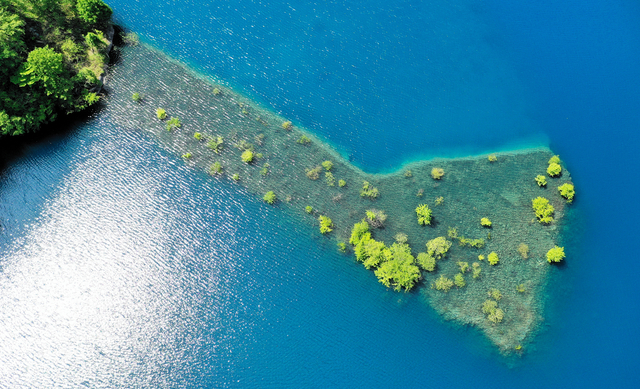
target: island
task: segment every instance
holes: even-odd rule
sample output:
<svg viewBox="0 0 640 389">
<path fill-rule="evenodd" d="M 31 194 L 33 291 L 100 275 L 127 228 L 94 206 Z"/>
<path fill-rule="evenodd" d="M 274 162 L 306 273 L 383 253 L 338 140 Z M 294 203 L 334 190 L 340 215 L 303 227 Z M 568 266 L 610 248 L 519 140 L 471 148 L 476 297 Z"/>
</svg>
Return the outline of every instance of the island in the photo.
<svg viewBox="0 0 640 389">
<path fill-rule="evenodd" d="M 41 126 L 54 120 L 61 114 L 67 114 L 83 110 L 99 101 L 99 93 L 108 59 L 108 53 L 112 44 L 114 31 L 111 21 L 112 9 L 101 0 L 0 0 L 0 135 L 19 135 L 37 131 Z"/>
<path fill-rule="evenodd" d="M 565 259 L 561 232 L 568 226 L 563 222 L 575 195 L 574 184 L 562 160 L 546 147 L 451 159 L 444 158 L 410 163 L 391 174 L 368 174 L 352 164 L 344 156 L 303 128 L 265 108 L 220 83 L 194 71 L 148 46 L 141 44 L 122 48 L 122 62 L 115 68 L 107 84 L 112 104 L 112 117 L 121 131 L 140 131 L 151 135 L 161 146 L 191 167 L 211 176 L 212 182 L 223 181 L 242 187 L 267 204 L 308 222 L 322 239 L 334 240 L 336 249 L 345 255 L 345 260 L 359 261 L 383 286 L 400 293 L 417 293 L 445 319 L 476 327 L 505 355 L 523 354 L 544 320 L 545 290 L 550 270 Z"/>
</svg>

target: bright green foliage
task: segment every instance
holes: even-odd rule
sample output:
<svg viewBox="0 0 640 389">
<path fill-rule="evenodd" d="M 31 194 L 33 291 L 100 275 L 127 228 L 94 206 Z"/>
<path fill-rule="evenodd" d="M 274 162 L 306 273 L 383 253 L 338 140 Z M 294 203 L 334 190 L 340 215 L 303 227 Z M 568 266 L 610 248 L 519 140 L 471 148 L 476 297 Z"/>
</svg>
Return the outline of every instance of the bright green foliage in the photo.
<svg viewBox="0 0 640 389">
<path fill-rule="evenodd" d="M 200 132 L 195 132 L 194 134 L 194 138 L 199 141 L 202 140 L 203 136 Z"/>
<path fill-rule="evenodd" d="M 392 255 L 390 251 L 383 242 L 372 239 L 364 239 L 356 248 L 357 254 L 357 259 L 363 262 L 364 267 L 367 269 L 380 266 L 380 264 L 390 259 Z"/>
<path fill-rule="evenodd" d="M 332 231 L 333 224 L 332 220 L 328 217 L 322 215 L 319 217 L 320 229 L 321 234 L 325 234 Z"/>
<path fill-rule="evenodd" d="M 475 262 L 472 264 L 473 270 L 472 275 L 474 279 L 479 277 L 481 273 L 482 268 L 481 270 L 480 264 L 479 262 Z"/>
<path fill-rule="evenodd" d="M 376 187 L 372 187 L 370 183 L 366 181 L 363 181 L 363 186 L 360 194 L 362 198 L 363 197 L 367 197 L 371 199 L 376 199 L 379 193 L 377 188 Z"/>
<path fill-rule="evenodd" d="M 454 239 L 458 239 L 458 235 L 457 228 L 451 227 L 449 227 L 448 230 L 448 234 L 449 238 Z"/>
<path fill-rule="evenodd" d="M 76 5 L 78 16 L 87 23 L 93 25 L 97 25 L 107 23 L 111 17 L 112 13 L 112 9 L 101 0 L 77 0 Z"/>
<path fill-rule="evenodd" d="M 158 119 L 163 120 L 167 118 L 166 110 L 162 108 L 158 108 L 156 111 L 156 115 Z"/>
<path fill-rule="evenodd" d="M 220 89 L 216 87 L 216 88 L 213 89 L 213 93 L 215 96 L 219 96 L 222 93 Z"/>
<path fill-rule="evenodd" d="M 350 238 L 349 243 L 355 246 L 362 240 L 367 238 L 371 239 L 371 235 L 369 231 L 369 225 L 365 220 L 359 223 L 355 223 L 352 229 Z"/>
<path fill-rule="evenodd" d="M 326 169 L 324 170 L 330 171 L 332 169 L 333 165 L 333 163 L 332 162 L 327 160 L 327 161 L 322 162 L 322 166 Z"/>
<path fill-rule="evenodd" d="M 219 136 L 217 136 L 209 139 L 207 143 L 206 147 L 212 150 L 216 153 L 219 153 L 222 148 L 224 141 L 223 137 Z"/>
<path fill-rule="evenodd" d="M 492 226 L 492 222 L 487 218 L 481 218 L 481 225 L 485 227 L 490 227 Z"/>
<path fill-rule="evenodd" d="M 305 145 L 311 143 L 311 139 L 305 135 L 302 135 L 297 141 L 297 143 Z"/>
<path fill-rule="evenodd" d="M 412 176 L 412 172 L 411 170 L 407 170 L 404 172 L 404 176 L 407 178 L 413 177 Z"/>
<path fill-rule="evenodd" d="M 454 280 L 455 285 L 460 288 L 464 287 L 466 284 L 463 274 L 459 273 L 455 275 Z"/>
<path fill-rule="evenodd" d="M 346 185 L 346 181 L 342 179 L 341 178 L 338 182 L 338 186 L 341 187 L 347 186 Z"/>
<path fill-rule="evenodd" d="M 187 159 L 193 158 L 192 157 L 192 153 L 188 152 L 184 154 L 183 153 L 182 158 Z"/>
<path fill-rule="evenodd" d="M 347 248 L 346 243 L 344 242 L 338 242 L 337 244 L 338 250 L 339 252 L 344 253 L 346 252 Z"/>
<path fill-rule="evenodd" d="M 235 181 L 239 181 L 240 179 L 240 178 L 239 174 L 236 173 L 232 175 L 232 179 Z"/>
<path fill-rule="evenodd" d="M 415 210 L 417 217 L 418 223 L 421 225 L 430 225 L 431 223 L 432 211 L 426 204 L 420 204 Z"/>
<path fill-rule="evenodd" d="M 500 323 L 504 317 L 504 313 L 501 309 L 497 307 L 497 302 L 492 300 L 486 300 L 482 306 L 482 310 L 485 315 L 487 315 L 487 319 L 496 324 Z"/>
<path fill-rule="evenodd" d="M 325 172 L 325 179 L 328 186 L 334 186 L 335 184 L 335 178 L 331 172 Z"/>
<path fill-rule="evenodd" d="M 282 128 L 286 130 L 291 130 L 292 128 L 292 122 L 290 121 L 284 121 L 282 124 Z"/>
<path fill-rule="evenodd" d="M 482 255 L 478 255 L 478 259 L 479 261 L 483 261 L 485 258 L 485 256 L 481 254 Z"/>
<path fill-rule="evenodd" d="M 309 179 L 313 180 L 317 180 L 319 177 L 320 172 L 322 171 L 322 167 L 321 166 L 317 166 L 311 169 L 306 169 L 306 174 Z"/>
<path fill-rule="evenodd" d="M 441 168 L 433 168 L 431 172 L 432 179 L 439 180 L 444 176 L 444 170 Z"/>
<path fill-rule="evenodd" d="M 520 284 L 516 286 L 516 291 L 520 293 L 522 293 L 526 292 L 525 284 Z"/>
<path fill-rule="evenodd" d="M 437 290 L 448 292 L 450 289 L 454 284 L 454 282 L 443 275 L 441 275 L 432 285 L 431 287 Z"/>
<path fill-rule="evenodd" d="M 132 94 L 132 100 L 135 102 L 140 102 L 142 100 L 142 96 L 137 92 L 136 92 Z"/>
<path fill-rule="evenodd" d="M 306 206 L 305 209 L 306 213 L 310 214 L 313 213 L 314 209 L 313 211 L 313 207 L 309 206 Z"/>
<path fill-rule="evenodd" d="M 546 255 L 547 259 L 549 263 L 562 261 L 565 257 L 564 247 L 555 246 L 555 247 L 549 250 Z"/>
<path fill-rule="evenodd" d="M 167 131 L 171 131 L 180 127 L 181 127 L 181 123 L 178 117 L 173 117 L 167 121 L 166 126 Z"/>
<path fill-rule="evenodd" d="M 394 258 L 383 263 L 380 266 L 374 273 L 382 284 L 388 287 L 392 287 L 396 291 L 405 290 L 405 292 L 413 288 L 421 278 L 421 274 L 419 268 L 414 263 L 413 257 L 409 255 L 410 258 L 399 259 L 401 258 Z"/>
<path fill-rule="evenodd" d="M 269 191 L 264 195 L 263 199 L 265 202 L 271 205 L 272 205 L 277 201 L 277 197 L 273 191 Z"/>
<path fill-rule="evenodd" d="M 552 163 L 548 165 L 547 172 L 550 177 L 556 177 L 560 175 L 562 170 L 561 166 L 557 163 Z"/>
<path fill-rule="evenodd" d="M 211 166 L 209 172 L 210 170 L 210 174 L 221 174 L 222 172 L 222 164 L 221 166 L 220 162 L 214 162 Z"/>
<path fill-rule="evenodd" d="M 548 199 L 542 197 L 538 197 L 532 200 L 532 206 L 535 213 L 540 223 L 544 224 L 548 224 L 554 221 L 552 216 L 554 212 L 554 207 L 550 204 Z"/>
<path fill-rule="evenodd" d="M 436 206 L 441 205 L 442 205 L 444 201 L 444 197 L 440 196 L 435 199 L 435 204 Z"/>
<path fill-rule="evenodd" d="M 483 303 L 482 308 L 482 312 L 487 315 L 492 312 L 497 308 L 497 302 L 493 300 L 487 300 Z"/>
<path fill-rule="evenodd" d="M 408 236 L 404 233 L 398 232 L 394 237 L 395 241 L 402 244 L 406 243 L 408 239 Z"/>
<path fill-rule="evenodd" d="M 496 154 L 490 154 L 488 157 L 488 161 L 491 162 L 495 162 L 497 161 L 497 157 Z"/>
<path fill-rule="evenodd" d="M 445 237 L 438 237 L 430 240 L 426 243 L 427 250 L 427 254 L 432 256 L 438 260 L 442 259 L 446 254 L 452 245 L 452 242 L 445 239 Z"/>
<path fill-rule="evenodd" d="M 384 226 L 384 222 L 386 221 L 387 217 L 386 213 L 384 211 L 375 209 L 371 209 L 366 211 L 366 220 L 369 224 L 371 226 L 375 228 L 380 228 Z"/>
<path fill-rule="evenodd" d="M 554 155 L 556 156 L 551 157 L 548 163 L 550 165 L 554 163 L 556 164 L 560 164 L 560 159 L 558 155 Z"/>
<path fill-rule="evenodd" d="M 458 261 L 457 264 L 460 268 L 461 273 L 465 273 L 469 267 L 469 266 L 468 262 Z"/>
<path fill-rule="evenodd" d="M 535 180 L 538 185 L 538 186 L 543 187 L 547 185 L 547 180 L 545 176 L 541 175 L 537 175 L 535 179 Z"/>
<path fill-rule="evenodd" d="M 499 259 L 497 254 L 495 252 L 491 252 L 487 257 L 489 264 L 493 266 L 499 263 Z"/>
<path fill-rule="evenodd" d="M 250 150 L 245 150 L 241 155 L 241 157 L 242 161 L 248 164 L 251 163 L 254 159 L 254 153 Z"/>
<path fill-rule="evenodd" d="M 563 197 L 570 203 L 572 202 L 575 195 L 574 185 L 569 183 L 566 183 L 558 187 L 558 189 L 562 197 Z"/>
<path fill-rule="evenodd" d="M 19 70 L 19 75 L 11 78 L 11 81 L 21 87 L 30 86 L 36 84 L 42 86 L 47 96 L 52 96 L 61 100 L 67 100 L 71 98 L 71 89 L 73 85 L 65 67 L 63 54 L 58 53 L 52 48 L 47 46 L 33 49 L 29 54 L 26 63 L 23 63 Z"/>
<path fill-rule="evenodd" d="M 488 291 L 488 296 L 492 298 L 497 301 L 498 301 L 502 298 L 502 294 L 501 293 L 498 289 L 494 288 L 493 288 Z"/>
<path fill-rule="evenodd" d="M 427 271 L 431 272 L 435 270 L 436 266 L 436 260 L 433 256 L 423 252 L 422 252 L 417 255 L 417 261 L 421 268 L 422 268 Z"/>
</svg>

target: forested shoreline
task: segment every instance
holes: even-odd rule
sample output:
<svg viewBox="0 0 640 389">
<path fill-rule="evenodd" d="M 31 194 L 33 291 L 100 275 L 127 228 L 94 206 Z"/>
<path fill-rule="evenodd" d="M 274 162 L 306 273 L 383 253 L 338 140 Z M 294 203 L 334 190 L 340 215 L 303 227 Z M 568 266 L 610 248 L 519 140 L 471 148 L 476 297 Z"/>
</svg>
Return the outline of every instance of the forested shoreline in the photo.
<svg viewBox="0 0 640 389">
<path fill-rule="evenodd" d="M 101 77 L 108 62 L 109 34 L 112 9 L 101 0 L 0 0 L 0 135 L 18 135 L 35 132 L 43 125 L 55 120 L 57 116 L 80 111 L 96 103 L 101 98 L 98 94 L 101 84 Z"/>
</svg>

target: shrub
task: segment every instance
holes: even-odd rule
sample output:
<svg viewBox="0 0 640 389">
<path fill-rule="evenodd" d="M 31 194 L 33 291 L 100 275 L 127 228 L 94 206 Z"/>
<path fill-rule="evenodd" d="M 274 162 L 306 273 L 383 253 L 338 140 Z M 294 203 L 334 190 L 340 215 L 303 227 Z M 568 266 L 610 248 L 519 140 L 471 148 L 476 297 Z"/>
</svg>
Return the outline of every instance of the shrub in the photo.
<svg viewBox="0 0 640 389">
<path fill-rule="evenodd" d="M 215 96 L 219 96 L 222 93 L 220 89 L 216 87 L 216 88 L 213 89 L 213 93 Z"/>
<path fill-rule="evenodd" d="M 433 256 L 423 252 L 419 252 L 417 256 L 417 261 L 421 268 L 422 268 L 426 271 L 427 271 L 431 272 L 435 270 L 436 266 L 436 260 Z"/>
<path fill-rule="evenodd" d="M 192 157 L 192 153 L 188 152 L 184 154 L 183 153 L 182 158 L 187 159 L 193 158 Z"/>
<path fill-rule="evenodd" d="M 554 155 L 556 156 L 551 157 L 548 163 L 550 165 L 554 163 L 556 164 L 560 164 L 560 159 L 558 155 Z"/>
<path fill-rule="evenodd" d="M 339 252 L 344 253 L 346 252 L 347 248 L 345 242 L 338 242 L 337 244 L 338 250 Z"/>
<path fill-rule="evenodd" d="M 396 250 L 392 248 L 398 244 L 394 244 L 391 249 L 392 253 L 395 252 L 392 259 L 382 263 L 378 269 L 374 273 L 378 278 L 379 282 L 388 287 L 393 287 L 394 290 L 399 291 L 404 288 L 405 292 L 413 288 L 421 278 L 421 274 L 419 268 L 414 263 L 414 259 L 410 254 L 410 248 L 402 246 Z"/>
<path fill-rule="evenodd" d="M 333 165 L 333 163 L 332 162 L 327 160 L 327 161 L 322 162 L 322 166 L 326 169 L 324 170 L 330 171 L 332 169 Z"/>
<path fill-rule="evenodd" d="M 380 228 L 384 226 L 384 222 L 386 221 L 387 217 L 387 216 L 384 211 L 375 209 L 371 209 L 366 211 L 366 220 L 369 224 L 371 226 L 375 228 Z"/>
<path fill-rule="evenodd" d="M 223 137 L 219 136 L 217 136 L 209 139 L 207 143 L 206 147 L 210 149 L 216 153 L 219 153 L 222 148 L 223 143 L 224 141 Z"/>
<path fill-rule="evenodd" d="M 328 186 L 334 186 L 335 184 L 335 178 L 331 172 L 325 172 L 325 176 L 326 182 Z"/>
<path fill-rule="evenodd" d="M 411 170 L 407 170 L 404 172 L 404 176 L 407 178 L 413 177 L 412 176 L 412 172 Z"/>
<path fill-rule="evenodd" d="M 142 96 L 137 92 L 136 92 L 132 94 L 132 100 L 135 102 L 140 102 L 142 100 Z"/>
<path fill-rule="evenodd" d="M 179 119 L 180 118 L 174 117 L 167 121 L 166 127 L 167 131 L 170 131 L 177 128 L 181 127 L 181 123 Z"/>
<path fill-rule="evenodd" d="M 267 176 L 269 172 L 269 167 L 271 166 L 267 163 L 265 163 L 260 171 L 260 174 L 263 176 Z"/>
<path fill-rule="evenodd" d="M 527 244 L 521 243 L 518 247 L 517 251 L 518 251 L 523 258 L 523 259 L 527 259 L 528 257 L 529 248 Z"/>
<path fill-rule="evenodd" d="M 371 199 L 376 199 L 379 193 L 377 188 L 372 186 L 369 182 L 365 181 L 363 181 L 363 186 L 360 194 L 362 198 L 363 197 L 367 197 Z"/>
<path fill-rule="evenodd" d="M 496 154 L 490 154 L 488 157 L 488 161 L 491 162 L 495 162 L 497 161 L 497 157 Z"/>
<path fill-rule="evenodd" d="M 487 257 L 489 264 L 493 266 L 499 263 L 499 259 L 497 254 L 495 252 L 491 252 Z"/>
<path fill-rule="evenodd" d="M 473 277 L 474 279 L 479 277 L 482 269 L 481 270 L 480 264 L 479 262 L 475 262 L 472 264 L 473 270 Z"/>
<path fill-rule="evenodd" d="M 532 206 L 536 216 L 541 224 L 548 224 L 554 221 L 552 216 L 554 212 L 554 207 L 550 204 L 548 199 L 542 197 L 538 197 L 532 200 Z"/>
<path fill-rule="evenodd" d="M 305 145 L 311 143 L 311 139 L 305 135 L 303 135 L 296 141 L 298 144 L 302 144 Z"/>
<path fill-rule="evenodd" d="M 456 263 L 460 268 L 461 273 L 465 273 L 469 266 L 468 262 L 464 262 L 460 261 Z"/>
<path fill-rule="evenodd" d="M 440 180 L 444 175 L 444 170 L 441 168 L 433 168 L 431 171 L 431 175 L 433 179 L 438 180 Z"/>
<path fill-rule="evenodd" d="M 501 300 L 502 296 L 501 292 L 497 289 L 495 288 L 491 288 L 488 292 L 488 296 L 492 298 L 497 301 Z"/>
<path fill-rule="evenodd" d="M 443 258 L 449 250 L 452 245 L 452 242 L 445 239 L 445 237 L 438 237 L 430 240 L 426 243 L 427 251 L 428 254 L 439 260 Z"/>
<path fill-rule="evenodd" d="M 459 273 L 455 275 L 454 280 L 455 285 L 460 288 L 464 287 L 466 284 L 463 274 Z"/>
<path fill-rule="evenodd" d="M 314 211 L 312 206 L 306 206 L 305 209 L 306 213 L 310 214 L 314 212 L 312 211 Z"/>
<path fill-rule="evenodd" d="M 547 172 L 550 177 L 556 177 L 560 175 L 562 170 L 561 166 L 557 163 L 552 163 L 548 165 Z"/>
<path fill-rule="evenodd" d="M 424 189 L 421 188 L 421 190 L 420 188 L 416 194 L 416 197 L 422 197 L 424 194 Z"/>
<path fill-rule="evenodd" d="M 292 128 L 292 122 L 290 121 L 284 121 L 282 124 L 282 128 L 286 130 L 291 130 Z"/>
<path fill-rule="evenodd" d="M 483 255 L 478 255 L 478 259 L 479 261 L 483 261 L 485 258 L 485 256 Z"/>
<path fill-rule="evenodd" d="M 408 236 L 404 233 L 397 233 L 394 237 L 395 241 L 402 244 L 406 243 L 408 239 Z"/>
<path fill-rule="evenodd" d="M 485 227 L 490 227 L 492 226 L 492 222 L 487 218 L 481 218 L 481 225 Z"/>
<path fill-rule="evenodd" d="M 369 230 L 369 224 L 364 220 L 359 223 L 355 223 L 352 229 L 350 238 L 349 243 L 355 246 L 361 241 L 371 237 Z"/>
<path fill-rule="evenodd" d="M 332 231 L 333 224 L 332 220 L 328 217 L 321 215 L 320 217 L 319 215 L 320 229 L 321 234 L 325 234 Z"/>
<path fill-rule="evenodd" d="M 338 186 L 341 187 L 347 186 L 346 185 L 346 181 L 342 179 L 341 178 L 338 182 Z"/>
<path fill-rule="evenodd" d="M 239 181 L 240 179 L 239 173 L 238 175 L 237 173 L 232 175 L 232 179 L 235 181 Z"/>
<path fill-rule="evenodd" d="M 547 181 L 545 176 L 541 175 L 537 175 L 535 179 L 535 180 L 538 185 L 538 186 L 543 187 L 547 185 Z"/>
<path fill-rule="evenodd" d="M 221 166 L 220 162 L 214 162 L 211 166 L 209 171 L 211 175 L 212 174 L 221 174 L 222 172 L 222 164 Z"/>
<path fill-rule="evenodd" d="M 263 199 L 265 202 L 271 205 L 272 205 L 277 201 L 277 197 L 273 191 L 269 191 L 264 195 Z"/>
<path fill-rule="evenodd" d="M 558 187 L 558 189 L 562 197 L 564 197 L 570 204 L 573 200 L 575 195 L 574 185 L 569 183 L 566 183 Z"/>
<path fill-rule="evenodd" d="M 103 24 L 109 21 L 112 15 L 112 9 L 101 0 L 77 0 L 76 7 L 78 13 L 78 17 L 88 24 L 95 25 Z"/>
<path fill-rule="evenodd" d="M 524 284 L 520 284 L 516 286 L 516 291 L 520 293 L 524 293 L 526 290 L 526 289 Z"/>
<path fill-rule="evenodd" d="M 454 281 L 451 280 L 447 278 L 443 275 L 442 275 L 432 284 L 432 288 L 446 292 L 448 292 L 453 285 L 454 285 Z"/>
<path fill-rule="evenodd" d="M 241 157 L 242 161 L 248 164 L 252 162 L 254 158 L 254 155 L 252 151 L 250 150 L 246 150 L 242 153 Z"/>
<path fill-rule="evenodd" d="M 156 115 L 158 119 L 163 120 L 167 118 L 166 110 L 161 108 L 158 108 L 156 111 Z"/>
<path fill-rule="evenodd" d="M 460 236 L 456 239 L 458 239 L 460 246 L 468 246 L 466 245 L 476 248 L 480 248 L 484 247 L 485 243 L 484 239 L 481 238 L 477 239 L 473 239 L 465 238 L 464 236 Z"/>
<path fill-rule="evenodd" d="M 549 250 L 546 255 L 547 259 L 549 263 L 562 261 L 565 257 L 564 247 L 555 246 L 555 247 Z"/>
<path fill-rule="evenodd" d="M 194 138 L 199 141 L 202 140 L 202 134 L 199 132 L 195 132 L 194 134 Z"/>
<path fill-rule="evenodd" d="M 436 206 L 441 205 L 442 205 L 444 201 L 444 197 L 440 196 L 435 199 L 435 204 Z"/>
<path fill-rule="evenodd" d="M 417 217 L 418 223 L 421 225 L 431 225 L 432 211 L 426 204 L 420 204 L 415 210 Z"/>
<path fill-rule="evenodd" d="M 494 312 L 497 307 L 497 302 L 493 300 L 487 299 L 482 305 L 482 312 L 486 315 L 490 314 L 490 313 Z"/>
<path fill-rule="evenodd" d="M 306 169 L 306 174 L 309 179 L 313 180 L 317 180 L 319 177 L 320 172 L 322 171 L 322 167 L 321 166 L 317 166 L 311 169 Z"/>
<path fill-rule="evenodd" d="M 239 150 L 243 151 L 245 150 L 249 150 L 254 151 L 254 145 L 250 143 L 245 140 L 240 140 L 239 142 L 235 144 L 235 147 Z"/>
</svg>

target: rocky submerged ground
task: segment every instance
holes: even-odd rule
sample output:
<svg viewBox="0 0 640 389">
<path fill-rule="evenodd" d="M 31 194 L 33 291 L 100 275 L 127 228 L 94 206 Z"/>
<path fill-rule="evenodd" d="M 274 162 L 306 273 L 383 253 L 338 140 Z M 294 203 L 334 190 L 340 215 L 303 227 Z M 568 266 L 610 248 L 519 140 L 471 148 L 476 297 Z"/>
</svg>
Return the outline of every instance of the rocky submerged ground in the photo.
<svg viewBox="0 0 640 389">
<path fill-rule="evenodd" d="M 211 174 L 213 180 L 229 180 L 261 197 L 271 190 L 276 198 L 274 205 L 317 226 L 319 216 L 326 216 L 332 220 L 332 229 L 325 237 L 344 244 L 348 255 L 353 249 L 348 243 L 353 225 L 366 217 L 366 210 L 383 211 L 386 215 L 384 222 L 370 223 L 373 238 L 390 246 L 401 232 L 414 255 L 426 251 L 425 242 L 443 236 L 453 244 L 447 254 L 438 261 L 434 271 L 421 271 L 421 280 L 416 288 L 444 318 L 477 327 L 505 354 L 523 352 L 543 319 L 544 307 L 543 297 L 550 267 L 544 254 L 557 244 L 567 203 L 556 188 L 572 179 L 565 169 L 559 178 L 548 178 L 548 185 L 540 187 L 533 178 L 545 174 L 552 151 L 544 148 L 496 154 L 493 162 L 486 156 L 452 159 L 437 159 L 413 163 L 391 174 L 368 174 L 354 166 L 330 147 L 309 133 L 233 91 L 201 76 L 144 44 L 124 48 L 119 65 L 113 68 L 106 81 L 109 102 L 119 111 L 115 118 L 123 129 L 151 132 L 161 145 L 191 166 Z M 547 197 L 555 209 L 553 224 L 545 225 L 538 222 L 532 208 L 532 198 Z M 415 208 L 422 203 L 428 205 L 432 211 L 432 225 L 422 226 L 417 222 Z M 435 288 L 435 283 L 442 275 L 451 280 L 462 274 L 465 286 L 454 285 L 446 291 Z M 364 181 L 379 194 L 374 198 L 361 195 Z M 486 301 L 502 312 L 500 320 L 488 313 Z M 486 258 L 493 252 L 499 256 L 499 263 L 492 267 Z M 241 156 L 248 150 L 253 153 L 253 161 L 244 163 Z M 443 169 L 444 174 L 439 180 L 432 177 L 433 168 Z M 168 117 L 161 121 L 155 113 L 158 108 L 165 109 Z M 485 242 L 472 248 L 463 238 Z M 136 102 L 131 99 L 132 93 L 140 93 L 143 100 Z M 481 225 L 481 218 L 492 220 L 491 227 Z M 326 161 L 331 161 L 330 171 L 321 165 Z"/>
</svg>

